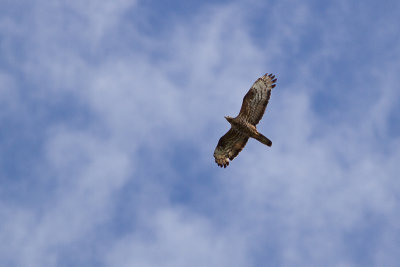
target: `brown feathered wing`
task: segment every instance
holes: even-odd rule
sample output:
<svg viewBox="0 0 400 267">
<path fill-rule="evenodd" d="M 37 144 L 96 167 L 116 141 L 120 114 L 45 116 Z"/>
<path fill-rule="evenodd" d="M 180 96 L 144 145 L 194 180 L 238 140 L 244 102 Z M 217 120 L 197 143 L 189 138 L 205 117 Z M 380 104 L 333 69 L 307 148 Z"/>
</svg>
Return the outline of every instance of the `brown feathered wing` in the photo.
<svg viewBox="0 0 400 267">
<path fill-rule="evenodd" d="M 276 86 L 275 84 L 276 80 L 274 75 L 270 74 L 270 75 L 265 74 L 265 75 L 257 79 L 244 97 L 241 109 L 238 116 L 243 118 L 250 123 L 254 125 L 258 124 L 261 119 L 262 118 L 271 95 L 271 90 Z"/>
<path fill-rule="evenodd" d="M 244 135 L 239 132 L 234 130 L 231 128 L 225 135 L 220 138 L 216 148 L 214 152 L 215 162 L 221 167 L 225 167 L 229 165 L 229 161 L 236 157 L 239 153 L 245 146 L 249 138 L 249 137 Z"/>
</svg>

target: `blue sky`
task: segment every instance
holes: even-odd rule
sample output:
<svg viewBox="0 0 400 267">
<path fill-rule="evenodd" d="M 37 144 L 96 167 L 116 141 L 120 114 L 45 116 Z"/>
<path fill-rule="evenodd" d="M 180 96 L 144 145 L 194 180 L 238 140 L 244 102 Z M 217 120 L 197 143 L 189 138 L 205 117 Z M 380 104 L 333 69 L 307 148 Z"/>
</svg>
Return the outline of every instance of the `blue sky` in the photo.
<svg viewBox="0 0 400 267">
<path fill-rule="evenodd" d="M 0 266 L 360 266 L 397 266 L 400 259 L 400 167 L 400 46 L 399 22 L 400 5 L 399 1 L 257 1 L 138 1 L 131 0 L 101 1 L 1 1 L 0 18 L 0 200 Z M 255 79 L 266 73 L 275 73 L 278 79 L 265 115 L 257 128 L 274 142 L 270 149 L 252 140 L 227 169 L 219 169 L 212 156 L 219 137 L 230 128 L 223 116 L 236 116 L 243 97 Z"/>
</svg>

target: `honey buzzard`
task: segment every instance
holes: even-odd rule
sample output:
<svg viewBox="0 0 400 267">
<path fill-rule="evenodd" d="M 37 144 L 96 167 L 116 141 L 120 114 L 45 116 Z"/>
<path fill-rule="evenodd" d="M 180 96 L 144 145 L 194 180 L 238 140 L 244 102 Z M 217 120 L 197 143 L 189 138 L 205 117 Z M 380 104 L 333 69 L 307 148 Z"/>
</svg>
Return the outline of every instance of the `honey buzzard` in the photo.
<svg viewBox="0 0 400 267">
<path fill-rule="evenodd" d="M 231 124 L 231 128 L 225 135 L 221 137 L 214 152 L 215 162 L 221 167 L 225 168 L 229 165 L 229 161 L 234 159 L 245 146 L 249 138 L 251 137 L 268 146 L 272 146 L 272 141 L 257 131 L 256 126 L 261 119 L 264 113 L 270 97 L 271 91 L 276 85 L 275 83 L 277 80 L 273 74 L 267 74 L 257 79 L 244 97 L 240 112 L 237 117 L 233 118 L 228 116 L 225 117 L 227 121 Z"/>
</svg>

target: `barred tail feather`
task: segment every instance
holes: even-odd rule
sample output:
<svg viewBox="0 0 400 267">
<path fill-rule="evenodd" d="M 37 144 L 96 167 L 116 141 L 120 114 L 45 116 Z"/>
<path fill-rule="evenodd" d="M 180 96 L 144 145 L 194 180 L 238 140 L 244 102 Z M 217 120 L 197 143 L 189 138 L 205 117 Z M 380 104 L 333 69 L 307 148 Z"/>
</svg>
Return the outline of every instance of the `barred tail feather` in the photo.
<svg viewBox="0 0 400 267">
<path fill-rule="evenodd" d="M 258 135 L 254 138 L 256 139 L 262 143 L 270 147 L 272 146 L 272 141 L 260 133 L 258 133 Z"/>
</svg>

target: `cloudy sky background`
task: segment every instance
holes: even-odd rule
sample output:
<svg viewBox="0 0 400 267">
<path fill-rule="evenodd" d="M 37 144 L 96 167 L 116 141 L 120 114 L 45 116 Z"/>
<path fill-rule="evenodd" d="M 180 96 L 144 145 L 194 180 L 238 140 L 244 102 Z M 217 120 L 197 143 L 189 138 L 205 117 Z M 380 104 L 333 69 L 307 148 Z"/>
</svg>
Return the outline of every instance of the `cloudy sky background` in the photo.
<svg viewBox="0 0 400 267">
<path fill-rule="evenodd" d="M 340 266 L 396 266 L 400 260 L 400 45 L 400 1 L 256 1 L 145 1 L 123 0 L 17 1 L 1 0 L 0 21 L 0 266 Z M 267 72 L 276 74 L 278 80 L 265 115 L 257 128 L 274 142 L 270 149 L 252 140 L 227 169 L 219 169 L 212 156 L 218 138 L 230 128 L 223 116 L 238 114 L 243 96 L 255 79 Z"/>
</svg>

